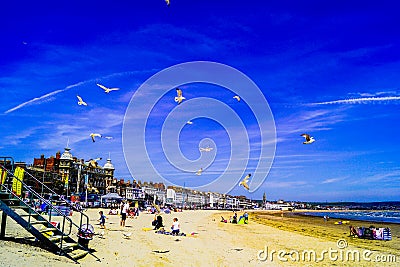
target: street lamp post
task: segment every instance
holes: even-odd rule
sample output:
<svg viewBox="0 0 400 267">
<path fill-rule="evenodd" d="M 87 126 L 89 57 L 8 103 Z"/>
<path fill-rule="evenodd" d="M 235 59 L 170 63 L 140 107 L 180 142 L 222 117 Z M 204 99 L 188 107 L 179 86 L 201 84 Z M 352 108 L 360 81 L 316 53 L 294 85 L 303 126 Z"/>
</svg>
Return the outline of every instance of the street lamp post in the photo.
<svg viewBox="0 0 400 267">
<path fill-rule="evenodd" d="M 185 183 L 184 181 L 182 196 L 182 211 L 184 209 L 185 197 Z"/>
<path fill-rule="evenodd" d="M 44 188 L 44 184 L 46 169 L 47 160 L 48 159 L 44 158 L 43 166 L 43 170 L 42 183 L 41 194 L 43 197 Z"/>
</svg>

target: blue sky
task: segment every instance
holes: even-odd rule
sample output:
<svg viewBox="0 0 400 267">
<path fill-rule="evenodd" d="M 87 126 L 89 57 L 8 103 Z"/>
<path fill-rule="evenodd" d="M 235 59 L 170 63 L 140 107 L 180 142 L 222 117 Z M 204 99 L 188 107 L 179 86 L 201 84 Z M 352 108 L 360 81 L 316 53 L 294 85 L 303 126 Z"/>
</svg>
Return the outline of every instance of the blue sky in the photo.
<svg viewBox="0 0 400 267">
<path fill-rule="evenodd" d="M 63 149 L 68 141 L 73 155 L 84 159 L 103 157 L 102 165 L 110 152 L 118 178 L 159 181 L 165 179 L 176 184 L 192 187 L 206 186 L 223 174 L 226 178 L 206 189 L 232 188 L 231 193 L 257 199 L 265 192 L 268 199 L 282 199 L 313 201 L 380 201 L 399 200 L 400 192 L 399 122 L 400 98 L 399 80 L 400 60 L 399 4 L 395 1 L 381 1 L 377 4 L 353 1 L 349 3 L 312 1 L 301 4 L 291 1 L 280 4 L 263 1 L 196 1 L 172 0 L 168 8 L 162 0 L 147 1 L 86 1 L 82 3 L 75 1 L 3 3 L 0 20 L 2 40 L 0 44 L 1 139 L 0 154 L 13 156 L 17 161 L 31 162 L 42 154 L 50 156 Z M 236 89 L 246 94 L 246 88 L 229 88 L 207 83 L 190 83 L 181 85 L 186 100 L 178 107 L 174 101 L 176 80 L 164 80 L 162 84 L 153 84 L 139 94 L 138 89 L 154 75 L 172 66 L 193 61 L 211 61 L 227 65 L 243 73 L 257 85 L 268 103 L 268 108 L 249 90 L 248 97 L 239 102 L 232 98 Z M 131 117 L 146 122 L 145 138 L 133 136 L 123 139 L 124 120 Z M 235 185 L 245 174 L 258 172 L 267 178 L 251 193 Z M 273 139 L 263 139 L 260 123 L 270 123 L 269 110 L 273 116 L 277 136 Z M 253 113 L 258 105 L 265 107 L 265 121 L 259 121 Z M 302 132 L 315 136 L 316 142 L 310 145 L 303 145 Z M 99 139 L 94 144 L 88 135 L 92 132 L 98 132 L 113 139 Z M 132 108 L 140 100 L 143 105 L 151 104 L 151 113 Z M 121 89 L 106 95 L 95 83 Z M 144 143 L 148 153 L 136 153 L 133 146 Z M 216 148 L 209 153 L 200 153 L 198 146 L 208 146 Z M 76 95 L 80 95 L 89 106 L 78 106 Z M 150 95 L 167 92 L 154 102 L 150 102 Z M 150 171 L 145 163 L 149 159 L 157 173 Z M 205 167 L 201 177 L 194 174 L 199 167 Z M 274 158 L 261 156 L 264 147 Z M 192 125 L 184 124 L 188 118 L 194 121 Z M 219 121 L 209 116 L 222 116 Z M 135 129 L 136 124 L 125 123 Z"/>
</svg>

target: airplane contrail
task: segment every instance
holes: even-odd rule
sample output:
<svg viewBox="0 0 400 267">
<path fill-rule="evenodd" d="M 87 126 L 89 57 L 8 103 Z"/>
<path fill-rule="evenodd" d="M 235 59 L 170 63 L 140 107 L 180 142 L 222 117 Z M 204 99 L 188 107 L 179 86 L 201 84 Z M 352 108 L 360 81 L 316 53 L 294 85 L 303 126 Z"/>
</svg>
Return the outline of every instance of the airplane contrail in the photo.
<svg viewBox="0 0 400 267">
<path fill-rule="evenodd" d="M 12 112 L 21 108 L 25 106 L 30 105 L 36 102 L 39 102 L 35 104 L 39 104 L 43 102 L 44 102 L 50 97 L 75 87 L 88 83 L 92 82 L 96 82 L 102 79 L 106 79 L 127 75 L 131 75 L 144 73 L 156 71 L 160 71 L 157 69 L 149 69 L 151 70 L 139 71 L 129 71 L 113 73 L 102 77 L 100 78 L 88 79 L 90 80 L 83 81 L 70 85 L 67 86 L 63 89 L 56 90 L 39 97 L 36 97 L 32 99 L 18 105 L 5 111 L 4 114 L 6 114 Z"/>
<path fill-rule="evenodd" d="M 76 87 L 88 82 L 93 81 L 91 80 L 87 80 L 89 81 L 84 81 L 80 82 L 70 85 L 67 86 L 63 89 L 56 90 L 39 97 L 36 97 L 32 99 L 18 105 L 4 112 L 6 114 L 12 112 L 21 108 L 25 106 L 30 105 L 36 102 L 38 102 L 37 104 L 44 102 L 50 97 L 65 91 L 72 88 Z"/>
<path fill-rule="evenodd" d="M 313 103 L 313 105 L 317 105 L 336 104 L 366 104 L 372 102 L 394 101 L 400 100 L 400 96 L 393 96 L 391 97 L 368 97 L 362 98 L 346 99 L 331 101 L 317 103 Z"/>
<path fill-rule="evenodd" d="M 37 97 L 25 102 L 18 105 L 4 112 L 6 114 L 12 112 L 21 108 L 28 105 L 32 104 L 32 103 L 40 101 L 39 103 L 43 102 L 44 101 L 48 98 L 52 96 L 62 92 L 68 89 L 63 89 L 61 90 L 57 90 L 44 95 L 40 97 Z"/>
</svg>

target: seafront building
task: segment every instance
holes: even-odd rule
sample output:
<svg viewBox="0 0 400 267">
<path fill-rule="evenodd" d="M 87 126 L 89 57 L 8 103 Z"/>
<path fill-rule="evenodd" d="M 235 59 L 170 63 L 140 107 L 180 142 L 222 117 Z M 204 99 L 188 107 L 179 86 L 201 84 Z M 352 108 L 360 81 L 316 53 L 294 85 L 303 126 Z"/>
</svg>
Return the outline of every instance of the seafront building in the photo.
<svg viewBox="0 0 400 267">
<path fill-rule="evenodd" d="M 135 206 L 146 206 L 154 204 L 161 206 L 165 206 L 170 205 L 181 208 L 202 209 L 202 208 L 225 209 L 246 209 L 255 207 L 256 203 L 248 199 L 244 196 L 235 196 L 213 192 L 205 192 L 177 186 L 170 186 L 166 187 L 163 183 L 143 182 L 135 180 L 134 181 L 115 178 L 114 173 L 115 169 L 109 157 L 103 167 L 96 162 L 101 159 L 88 159 L 90 160 L 79 159 L 71 154 L 71 149 L 67 147 L 63 153 L 58 152 L 53 156 L 46 158 L 43 154 L 38 158 L 34 158 L 33 164 L 18 163 L 18 165 L 26 169 L 33 177 L 27 176 L 23 180 L 36 191 L 42 194 L 48 194 L 50 188 L 58 194 L 65 196 L 72 201 L 84 201 L 90 206 L 94 205 L 96 201 L 100 205 L 100 197 L 109 193 L 116 193 L 123 199 L 132 200 Z M 43 182 L 46 186 L 41 186 L 36 180 Z"/>
<path fill-rule="evenodd" d="M 56 155 L 46 159 L 42 154 L 40 158 L 35 158 L 32 165 L 27 165 L 26 168 L 34 177 L 59 194 L 69 196 L 74 195 L 78 196 L 85 193 L 91 193 L 103 195 L 107 193 L 107 188 L 111 188 L 115 186 L 114 171 L 115 169 L 110 159 L 107 159 L 107 161 L 103 167 L 98 165 L 97 161 L 92 159 L 87 161 L 83 159 L 79 159 L 71 154 L 70 148 L 65 148 L 64 153 L 57 152 Z M 38 186 L 33 179 L 28 179 L 26 182 L 38 192 L 44 193 L 48 193 L 45 187 Z"/>
</svg>

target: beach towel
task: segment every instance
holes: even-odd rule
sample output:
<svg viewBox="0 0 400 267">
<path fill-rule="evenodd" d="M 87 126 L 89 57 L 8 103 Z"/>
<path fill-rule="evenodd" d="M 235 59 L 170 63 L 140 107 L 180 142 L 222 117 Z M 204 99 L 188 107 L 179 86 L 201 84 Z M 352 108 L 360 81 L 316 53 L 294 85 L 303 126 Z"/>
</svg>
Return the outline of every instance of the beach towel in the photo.
<svg viewBox="0 0 400 267">
<path fill-rule="evenodd" d="M 0 185 L 5 183 L 5 181 L 7 176 L 7 172 L 5 171 L 2 170 L 4 169 L 0 169 Z"/>
<path fill-rule="evenodd" d="M 374 239 L 378 240 L 382 240 L 383 238 L 383 232 L 384 228 L 377 228 L 373 230 L 373 233 Z"/>
<path fill-rule="evenodd" d="M 26 171 L 20 167 L 16 167 L 14 174 L 12 185 L 12 190 L 17 196 L 21 196 L 22 192 L 22 183 L 24 175 L 24 171 Z"/>
<path fill-rule="evenodd" d="M 245 224 L 245 219 L 243 216 L 242 219 L 241 217 L 237 223 L 238 224 Z"/>
<path fill-rule="evenodd" d="M 390 228 L 384 228 L 383 231 L 383 240 L 389 241 L 387 240 L 392 240 L 391 232 Z"/>
</svg>

